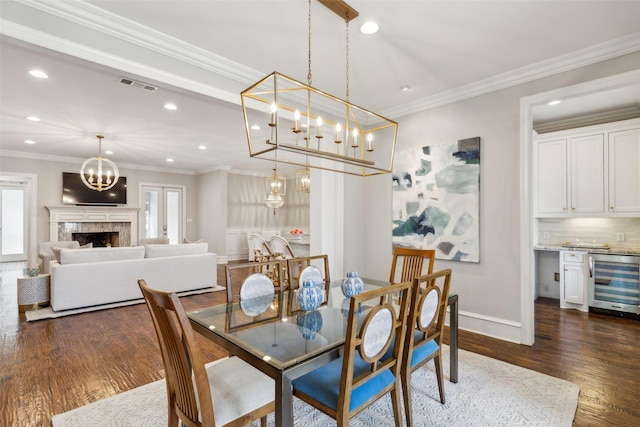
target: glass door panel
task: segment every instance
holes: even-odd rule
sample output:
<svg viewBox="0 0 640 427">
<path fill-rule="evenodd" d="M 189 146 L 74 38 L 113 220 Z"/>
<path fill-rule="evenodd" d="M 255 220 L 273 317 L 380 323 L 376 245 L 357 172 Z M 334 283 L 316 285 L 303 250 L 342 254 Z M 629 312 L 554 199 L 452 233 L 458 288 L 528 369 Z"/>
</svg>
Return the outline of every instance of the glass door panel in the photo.
<svg viewBox="0 0 640 427">
<path fill-rule="evenodd" d="M 171 244 L 177 244 L 182 242 L 183 234 L 183 217 L 182 212 L 184 211 L 183 188 L 155 186 L 142 186 L 142 192 L 144 200 L 143 238 L 147 238 L 168 237 Z"/>
<path fill-rule="evenodd" d="M 22 261 L 27 259 L 27 231 L 26 227 L 27 223 L 26 192 L 26 186 L 23 186 L 19 185 L 2 185 L 0 188 L 0 222 L 1 226 L 0 253 L 0 261 Z"/>
</svg>

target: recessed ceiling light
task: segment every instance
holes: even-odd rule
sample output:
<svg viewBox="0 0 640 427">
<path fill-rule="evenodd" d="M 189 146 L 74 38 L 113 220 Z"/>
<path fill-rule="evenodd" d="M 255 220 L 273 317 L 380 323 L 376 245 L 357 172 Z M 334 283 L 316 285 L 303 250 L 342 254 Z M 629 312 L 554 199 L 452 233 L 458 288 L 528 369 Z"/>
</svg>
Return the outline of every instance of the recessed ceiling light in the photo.
<svg viewBox="0 0 640 427">
<path fill-rule="evenodd" d="M 27 144 L 35 144 L 35 141 L 31 140 L 25 140 L 24 143 Z"/>
<path fill-rule="evenodd" d="M 373 21 L 366 21 L 360 28 L 361 33 L 368 35 L 375 34 L 379 29 L 379 28 L 378 24 Z"/>
<path fill-rule="evenodd" d="M 177 106 L 174 104 L 170 103 L 166 103 L 164 106 L 165 109 L 170 110 L 177 110 Z"/>
<path fill-rule="evenodd" d="M 205 150 L 208 148 L 204 145 L 200 145 L 198 148 L 201 150 Z"/>
<path fill-rule="evenodd" d="M 32 76 L 37 78 L 44 79 L 48 78 L 48 75 L 44 72 L 40 70 L 34 69 L 35 70 L 30 70 L 29 73 Z"/>
<path fill-rule="evenodd" d="M 29 116 L 27 117 L 26 118 L 26 119 L 32 121 L 37 122 L 41 121 L 39 120 L 41 119 L 35 116 Z"/>
<path fill-rule="evenodd" d="M 167 158 L 166 161 L 167 162 L 172 162 L 175 160 L 171 158 Z"/>
<path fill-rule="evenodd" d="M 546 104 L 551 106 L 560 104 L 562 101 L 558 99 L 550 101 Z"/>
<path fill-rule="evenodd" d="M 407 85 L 404 85 L 400 87 L 401 91 L 406 92 L 410 90 L 411 88 L 411 87 Z"/>
<path fill-rule="evenodd" d="M 113 154 L 113 151 L 109 150 L 106 150 L 105 153 L 106 154 L 110 155 Z"/>
<path fill-rule="evenodd" d="M 252 125 L 251 128 L 253 130 L 260 130 L 260 126 L 258 125 Z"/>
</svg>

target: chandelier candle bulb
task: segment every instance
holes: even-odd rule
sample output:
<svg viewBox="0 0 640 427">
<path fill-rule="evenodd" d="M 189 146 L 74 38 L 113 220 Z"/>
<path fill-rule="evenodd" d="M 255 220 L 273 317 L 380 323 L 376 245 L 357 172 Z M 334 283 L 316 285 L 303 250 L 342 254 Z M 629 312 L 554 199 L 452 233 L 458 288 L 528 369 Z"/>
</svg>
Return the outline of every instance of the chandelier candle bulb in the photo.
<svg viewBox="0 0 640 427">
<path fill-rule="evenodd" d="M 293 131 L 296 133 L 300 132 L 299 126 L 299 122 L 301 115 L 300 116 L 300 111 L 296 109 L 294 113 L 294 127 Z"/>
<path fill-rule="evenodd" d="M 373 136 L 372 134 L 368 134 L 367 136 L 368 146 L 368 150 L 369 152 L 373 151 L 372 146 L 372 142 Z"/>
<path fill-rule="evenodd" d="M 317 138 L 321 138 L 323 137 L 322 135 L 321 128 L 323 124 L 323 120 L 322 117 L 319 116 L 317 119 Z"/>
<path fill-rule="evenodd" d="M 353 135 L 353 142 L 352 146 L 353 148 L 357 148 L 358 146 L 358 130 L 355 128 L 354 128 L 352 133 Z"/>
<path fill-rule="evenodd" d="M 336 130 L 336 132 L 335 143 L 339 143 L 338 144 L 342 142 L 341 140 L 341 136 L 342 128 L 340 123 L 337 123 L 335 128 Z"/>
<path fill-rule="evenodd" d="M 276 101 L 272 102 L 270 109 L 271 111 L 271 122 L 268 124 L 271 126 L 276 126 L 276 118 L 277 106 L 275 102 Z"/>
</svg>

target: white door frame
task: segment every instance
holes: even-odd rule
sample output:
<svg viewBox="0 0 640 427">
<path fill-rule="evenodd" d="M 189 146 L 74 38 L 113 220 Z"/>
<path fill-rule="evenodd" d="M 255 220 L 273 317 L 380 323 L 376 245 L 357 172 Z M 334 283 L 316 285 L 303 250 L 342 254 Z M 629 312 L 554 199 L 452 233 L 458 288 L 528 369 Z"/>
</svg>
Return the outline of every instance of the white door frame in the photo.
<svg viewBox="0 0 640 427">
<path fill-rule="evenodd" d="M 3 172 L 0 180 L 15 181 L 25 181 L 27 186 L 26 195 L 26 201 L 28 218 L 26 219 L 28 236 L 26 240 L 28 248 L 27 251 L 27 267 L 37 266 L 38 249 L 37 230 L 37 175 L 26 173 Z"/>
<path fill-rule="evenodd" d="M 545 92 L 521 98 L 520 104 L 520 239 L 521 325 L 521 344 L 533 345 L 535 338 L 534 298 L 535 290 L 535 267 L 533 246 L 535 241 L 535 221 L 533 209 L 533 179 L 532 175 L 533 163 L 533 108 L 554 99 L 580 96 L 640 83 L 640 69 L 587 82 Z"/>
</svg>

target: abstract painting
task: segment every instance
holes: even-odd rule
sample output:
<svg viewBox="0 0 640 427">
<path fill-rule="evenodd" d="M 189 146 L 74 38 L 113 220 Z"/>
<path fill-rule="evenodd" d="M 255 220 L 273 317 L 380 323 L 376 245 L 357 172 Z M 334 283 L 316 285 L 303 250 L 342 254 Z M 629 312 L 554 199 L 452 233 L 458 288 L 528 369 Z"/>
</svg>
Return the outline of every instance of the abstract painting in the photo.
<svg viewBox="0 0 640 427">
<path fill-rule="evenodd" d="M 457 141 L 456 143 L 444 143 L 396 152 L 394 156 L 393 175 L 393 246 L 436 250 L 436 258 L 450 260 L 468 262 L 479 262 L 480 256 L 479 234 L 480 190 L 480 136 Z"/>
</svg>

